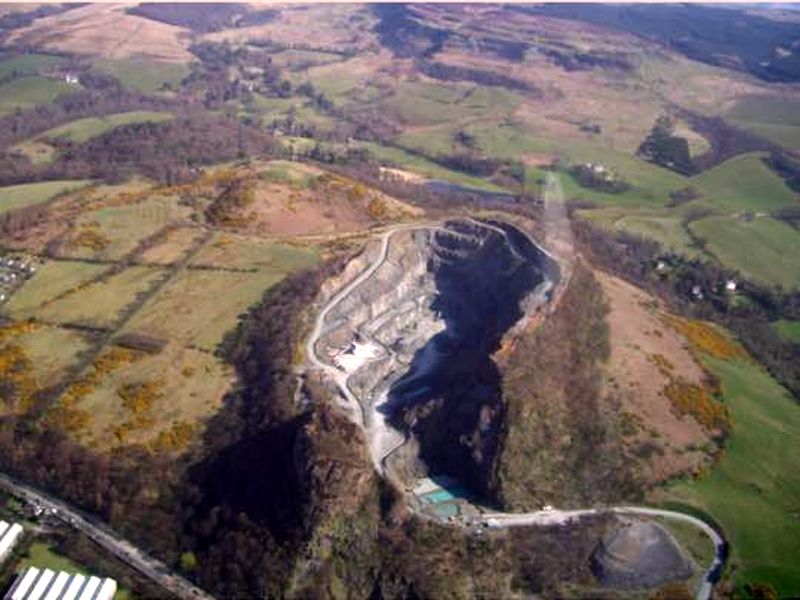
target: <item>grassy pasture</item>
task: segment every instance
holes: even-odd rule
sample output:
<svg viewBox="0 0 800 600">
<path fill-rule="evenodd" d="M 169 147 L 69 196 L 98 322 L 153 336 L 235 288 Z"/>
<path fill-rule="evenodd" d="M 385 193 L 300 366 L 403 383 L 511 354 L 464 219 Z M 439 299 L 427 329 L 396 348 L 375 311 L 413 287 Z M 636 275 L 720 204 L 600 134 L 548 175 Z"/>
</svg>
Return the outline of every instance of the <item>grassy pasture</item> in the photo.
<svg viewBox="0 0 800 600">
<path fill-rule="evenodd" d="M 767 211 L 796 204 L 796 194 L 786 186 L 783 180 L 767 167 L 762 160 L 764 153 L 752 153 L 735 157 L 691 179 L 692 184 L 701 189 L 714 205 L 724 211 Z"/>
<path fill-rule="evenodd" d="M 703 253 L 694 246 L 691 238 L 685 229 L 679 217 L 667 216 L 647 216 L 632 215 L 623 217 L 615 223 L 615 228 L 636 235 L 655 240 L 662 244 L 665 249 L 691 257 L 699 256 Z"/>
<path fill-rule="evenodd" d="M 83 142 L 122 125 L 147 122 L 161 122 L 172 119 L 174 115 L 168 112 L 150 111 L 132 111 L 121 113 L 113 114 L 102 117 L 92 117 L 76 120 L 46 131 L 38 137 L 45 138 L 65 137 L 78 142 Z"/>
<path fill-rule="evenodd" d="M 262 270 L 275 273 L 286 273 L 313 266 L 319 257 L 316 248 L 276 243 L 262 239 L 226 233 L 217 233 L 213 241 L 205 246 L 193 259 L 191 264 L 196 266 L 227 267 Z"/>
<path fill-rule="evenodd" d="M 800 284 L 800 255 L 796 252 L 800 244 L 800 232 L 785 223 L 768 218 L 757 218 L 749 222 L 730 216 L 714 216 L 692 222 L 689 226 L 692 232 L 708 242 L 707 248 L 724 265 L 741 271 L 746 277 L 769 284 L 781 285 L 785 288 L 797 288 Z"/>
<path fill-rule="evenodd" d="M 137 294 L 146 291 L 152 284 L 165 275 L 165 271 L 154 267 L 132 266 L 104 280 L 92 283 L 85 287 L 60 298 L 36 310 L 36 317 L 49 321 L 60 323 L 71 323 L 99 327 L 111 327 L 118 320 L 120 311 L 133 302 Z"/>
<path fill-rule="evenodd" d="M 40 325 L 30 331 L 20 336 L 18 340 L 32 364 L 35 377 L 39 388 L 43 388 L 53 384 L 60 379 L 64 369 L 75 363 L 78 354 L 89 347 L 84 335 L 76 331 L 45 325 Z"/>
<path fill-rule="evenodd" d="M 726 114 L 728 118 L 754 122 L 771 123 L 785 125 L 800 125 L 800 100 L 776 96 L 752 95 L 738 99 L 734 105 Z"/>
<path fill-rule="evenodd" d="M 281 183 L 302 189 L 306 189 L 316 180 L 317 176 L 314 172 L 301 167 L 299 163 L 288 161 L 275 160 L 266 164 L 259 174 L 259 178 L 264 181 Z"/>
<path fill-rule="evenodd" d="M 340 104 L 350 93 L 354 92 L 359 85 L 363 77 L 359 74 L 358 69 L 349 64 L 349 61 L 309 68 L 302 76 L 302 80 L 308 77 L 316 90 L 322 93 L 336 104 Z M 297 83 L 301 83 L 299 77 Z"/>
<path fill-rule="evenodd" d="M 576 183 L 570 175 L 561 178 L 567 198 L 582 197 L 607 206 L 661 206 L 668 200 L 669 192 L 687 185 L 686 178 L 633 156 L 598 144 L 576 140 L 558 140 L 542 138 L 523 132 L 516 126 L 495 121 L 483 121 L 463 127 L 476 139 L 477 146 L 490 156 L 504 159 L 519 160 L 530 154 L 564 157 L 574 162 L 597 162 L 617 169 L 631 185 L 633 189 L 621 194 L 609 194 L 583 188 Z M 402 144 L 429 154 L 450 153 L 452 146 L 452 137 L 459 127 L 448 125 L 421 129 L 399 135 L 397 141 Z"/>
<path fill-rule="evenodd" d="M 3 312 L 12 318 L 21 319 L 33 316 L 40 306 L 69 290 L 74 288 L 94 278 L 107 268 L 105 265 L 66 261 L 49 261 L 38 269 L 35 275 L 22 286 L 9 300 L 3 307 Z"/>
<path fill-rule="evenodd" d="M 21 75 L 30 75 L 37 74 L 45 70 L 55 67 L 61 61 L 58 57 L 50 55 L 38 54 L 24 54 L 14 56 L 0 57 L 0 78 L 4 78 L 14 74 Z"/>
<path fill-rule="evenodd" d="M 191 212 L 191 208 L 180 206 L 172 197 L 157 197 L 135 204 L 106 207 L 85 214 L 77 221 L 77 226 L 63 252 L 69 257 L 92 258 L 117 260 L 122 258 L 137 246 L 141 240 L 156 233 L 170 222 L 185 219 Z M 81 231 L 91 229 L 105 238 L 105 245 L 98 247 L 79 245 L 77 241 Z"/>
<path fill-rule="evenodd" d="M 800 321 L 781 320 L 773 324 L 773 326 L 781 337 L 785 340 L 796 344 L 800 344 Z"/>
<path fill-rule="evenodd" d="M 249 306 L 258 300 L 267 289 L 283 278 L 283 272 L 271 271 L 243 273 L 189 269 L 182 272 L 162 290 L 147 302 L 126 326 L 125 333 L 137 332 L 210 351 L 214 349 L 226 332 L 235 327 L 238 315 L 245 312 Z"/>
<path fill-rule="evenodd" d="M 55 148 L 46 143 L 35 140 L 27 140 L 14 145 L 11 149 L 25 156 L 35 165 L 40 165 L 49 163 L 55 158 L 56 152 Z"/>
<path fill-rule="evenodd" d="M 232 382 L 232 371 L 216 357 L 207 352 L 183 347 L 176 344 L 168 344 L 161 352 L 146 355 L 131 364 L 125 364 L 105 375 L 92 392 L 81 399 L 76 407 L 91 416 L 88 425 L 79 434 L 82 441 L 103 449 L 124 444 L 139 443 L 146 444 L 154 442 L 159 433 L 170 430 L 173 426 L 180 423 L 195 426 L 211 415 L 220 407 L 222 398 Z M 124 385 L 160 381 L 164 383 L 160 396 L 147 413 L 150 422 L 127 428 L 123 433 L 117 434 L 119 426 L 134 417 L 124 405 L 118 392 Z"/>
<path fill-rule="evenodd" d="M 79 87 L 69 84 L 62 80 L 35 76 L 29 76 L 13 80 L 0 86 L 0 117 L 11 113 L 17 109 L 26 109 L 51 102 L 61 95 L 73 92 L 80 89 Z"/>
<path fill-rule="evenodd" d="M 129 59 L 98 59 L 94 61 L 93 66 L 98 71 L 115 77 L 121 81 L 126 88 L 145 93 L 154 93 L 162 89 L 165 83 L 177 89 L 181 82 L 190 72 L 188 64 L 178 63 L 170 63 L 145 59 L 131 58 Z"/>
<path fill-rule="evenodd" d="M 45 202 L 60 194 L 75 190 L 88 184 L 88 180 L 62 180 L 0 187 L 0 214 L 12 210 Z"/>
<path fill-rule="evenodd" d="M 199 229 L 186 227 L 180 227 L 170 231 L 165 239 L 148 249 L 140 256 L 139 260 L 144 263 L 151 264 L 166 265 L 171 264 L 183 258 L 199 239 L 203 235 Z"/>
<path fill-rule="evenodd" d="M 780 124 L 738 120 L 729 120 L 732 124 L 791 150 L 796 150 L 800 149 L 800 125 L 786 125 Z"/>
<path fill-rule="evenodd" d="M 290 49 L 282 51 L 271 56 L 274 64 L 282 68 L 286 68 L 291 71 L 313 66 L 318 66 L 342 61 L 342 56 L 325 52 L 302 50 L 296 50 Z"/>
<path fill-rule="evenodd" d="M 383 104 L 385 108 L 407 124 L 416 125 L 433 125 L 449 122 L 481 118 L 500 118 L 513 112 L 522 101 L 522 97 L 502 88 L 483 86 L 473 86 L 457 84 L 419 82 L 401 82 L 397 87 L 394 95 Z"/>
<path fill-rule="evenodd" d="M 731 542 L 735 581 L 740 585 L 750 581 L 764 581 L 772 583 L 777 589 L 780 597 L 797 597 L 800 592 L 800 522 L 796 517 L 800 504 L 800 472 L 797 468 L 796 457 L 800 449 L 800 411 L 795 401 L 762 369 L 752 362 L 740 360 L 724 360 L 704 357 L 707 366 L 721 378 L 725 402 L 733 418 L 733 430 L 719 463 L 705 476 L 695 480 L 684 480 L 668 486 L 663 499 L 678 500 L 704 509 L 720 522 Z"/>
<path fill-rule="evenodd" d="M 484 179 L 448 169 L 424 158 L 397 148 L 370 142 L 359 142 L 360 146 L 366 149 L 378 160 L 383 161 L 387 165 L 409 170 L 428 178 L 445 181 L 464 186 L 487 191 L 500 192 L 507 191 L 502 188 L 489 182 Z"/>
</svg>

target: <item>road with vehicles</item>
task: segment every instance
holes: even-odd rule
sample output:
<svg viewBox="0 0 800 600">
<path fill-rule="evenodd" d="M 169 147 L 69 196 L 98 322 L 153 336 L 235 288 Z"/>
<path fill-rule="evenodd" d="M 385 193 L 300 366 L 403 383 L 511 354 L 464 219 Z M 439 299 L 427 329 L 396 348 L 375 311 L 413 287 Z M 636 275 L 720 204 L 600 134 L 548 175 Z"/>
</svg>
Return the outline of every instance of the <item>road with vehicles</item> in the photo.
<svg viewBox="0 0 800 600">
<path fill-rule="evenodd" d="M 457 524 L 463 527 L 473 527 L 502 528 L 524 526 L 545 526 L 562 525 L 584 517 L 610 513 L 632 516 L 657 517 L 687 523 L 699 529 L 713 542 L 715 549 L 714 559 L 705 572 L 701 583 L 695 593 L 696 600 L 710 600 L 713 584 L 727 555 L 727 545 L 721 534 L 701 519 L 685 513 L 648 507 L 628 506 L 616 506 L 565 511 L 552 509 L 528 513 L 483 513 Z M 367 424 L 366 410 L 348 385 L 349 374 L 322 359 L 317 353 L 316 348 L 320 336 L 325 332 L 326 320 L 331 311 L 377 271 L 387 259 L 391 237 L 395 231 L 402 229 L 423 229 L 424 225 L 394 227 L 382 234 L 380 250 L 374 261 L 349 283 L 336 293 L 331 298 L 318 314 L 312 331 L 306 345 L 308 359 L 311 365 L 329 375 L 346 400 L 361 417 L 361 423 L 371 451 L 378 447 L 384 455 L 372 457 L 378 474 L 385 475 L 385 459 L 405 442 L 405 436 L 397 430 L 385 434 L 393 433 L 398 442 L 390 444 L 375 443 L 375 438 L 380 434 Z M 391 427 L 384 420 L 380 422 L 386 427 Z M 433 224 L 428 227 L 439 227 Z"/>
<path fill-rule="evenodd" d="M 171 570 L 168 566 L 154 558 L 104 525 L 97 522 L 69 505 L 8 476 L 0 473 L 0 488 L 8 493 L 29 503 L 37 505 L 45 512 L 81 532 L 107 551 L 178 598 L 201 600 L 213 600 L 213 597 Z"/>
</svg>

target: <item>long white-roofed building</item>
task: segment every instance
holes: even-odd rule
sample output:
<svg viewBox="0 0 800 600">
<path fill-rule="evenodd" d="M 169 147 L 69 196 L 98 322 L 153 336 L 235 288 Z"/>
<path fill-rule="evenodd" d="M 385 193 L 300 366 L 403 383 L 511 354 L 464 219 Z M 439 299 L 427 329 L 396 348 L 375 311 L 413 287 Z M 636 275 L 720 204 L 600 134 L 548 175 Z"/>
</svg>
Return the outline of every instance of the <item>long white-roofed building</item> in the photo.
<svg viewBox="0 0 800 600">
<path fill-rule="evenodd" d="M 8 522 L 0 520 L 0 563 L 6 557 L 15 546 L 23 532 L 23 528 L 18 524 L 9 524 Z"/>
<path fill-rule="evenodd" d="M 4 597 L 4 600 L 112 600 L 117 590 L 117 584 L 114 579 L 63 572 L 55 572 L 49 569 L 39 569 L 35 567 L 28 567 L 18 576 L 13 585 Z"/>
</svg>

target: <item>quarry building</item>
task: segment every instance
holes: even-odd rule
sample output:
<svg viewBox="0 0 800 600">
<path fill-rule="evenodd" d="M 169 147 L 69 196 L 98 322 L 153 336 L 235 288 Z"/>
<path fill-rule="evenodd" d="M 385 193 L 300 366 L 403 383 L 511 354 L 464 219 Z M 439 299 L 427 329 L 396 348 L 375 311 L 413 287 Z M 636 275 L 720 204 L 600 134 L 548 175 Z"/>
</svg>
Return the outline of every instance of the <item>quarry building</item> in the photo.
<svg viewBox="0 0 800 600">
<path fill-rule="evenodd" d="M 61 571 L 57 572 L 50 569 L 41 570 L 35 567 L 27 567 L 17 578 L 8 593 L 4 596 L 4 600 L 112 600 L 117 590 L 117 583 L 114 579 L 76 574 Z"/>
<path fill-rule="evenodd" d="M 5 521 L 0 520 L 0 563 L 7 556 L 16 544 L 20 537 L 24 529 L 18 524 L 10 524 Z"/>
</svg>

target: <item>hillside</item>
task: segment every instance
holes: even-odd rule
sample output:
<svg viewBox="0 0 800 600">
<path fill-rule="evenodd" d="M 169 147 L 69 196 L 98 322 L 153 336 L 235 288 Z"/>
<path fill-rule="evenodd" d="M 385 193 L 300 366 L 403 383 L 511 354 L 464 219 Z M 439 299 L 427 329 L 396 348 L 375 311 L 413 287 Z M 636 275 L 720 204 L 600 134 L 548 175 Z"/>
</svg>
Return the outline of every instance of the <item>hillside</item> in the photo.
<svg viewBox="0 0 800 600">
<path fill-rule="evenodd" d="M 193 2 L 0 6 L 0 470 L 66 501 L 164 562 L 158 576 L 107 560 L 80 532 L 46 517 L 0 573 L 0 592 L 27 561 L 51 560 L 111 574 L 135 597 L 158 597 L 165 577 L 182 577 L 221 598 L 714 598 L 748 599 L 799 596 L 796 455 L 800 382 L 800 140 L 797 19 L 790 8 L 677 5 L 204 4 Z M 27 521 L 26 504 L 0 494 L 0 519 Z"/>
</svg>

